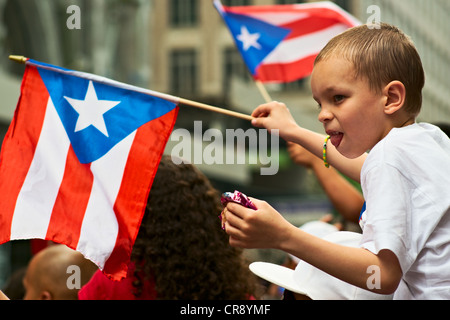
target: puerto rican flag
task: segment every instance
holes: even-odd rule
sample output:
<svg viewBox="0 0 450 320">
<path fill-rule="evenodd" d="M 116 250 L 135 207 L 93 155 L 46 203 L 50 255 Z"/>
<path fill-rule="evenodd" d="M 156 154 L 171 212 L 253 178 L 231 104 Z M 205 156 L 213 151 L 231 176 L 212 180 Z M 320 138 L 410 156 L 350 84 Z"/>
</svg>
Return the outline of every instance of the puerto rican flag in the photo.
<svg viewBox="0 0 450 320">
<path fill-rule="evenodd" d="M 237 6 L 231 7 L 223 6 L 219 0 L 215 0 L 214 4 L 226 23 L 245 62 L 253 78 L 262 82 L 269 82 L 278 83 L 291 82 L 305 77 L 311 74 L 315 58 L 320 51 L 327 43 L 332 38 L 347 29 L 361 24 L 358 20 L 335 4 L 327 1 L 302 4 L 254 6 Z"/>
<path fill-rule="evenodd" d="M 178 111 L 177 102 L 165 95 L 120 83 L 95 75 L 64 69 L 28 59 L 23 79 L 20 98 L 12 121 L 3 143 L 0 160 L 0 243 L 21 239 L 45 239 L 64 244 L 80 252 L 99 266 L 105 274 L 116 280 L 125 277 L 131 252 L 144 212 L 149 192 L 166 144 L 176 121 Z"/>
</svg>

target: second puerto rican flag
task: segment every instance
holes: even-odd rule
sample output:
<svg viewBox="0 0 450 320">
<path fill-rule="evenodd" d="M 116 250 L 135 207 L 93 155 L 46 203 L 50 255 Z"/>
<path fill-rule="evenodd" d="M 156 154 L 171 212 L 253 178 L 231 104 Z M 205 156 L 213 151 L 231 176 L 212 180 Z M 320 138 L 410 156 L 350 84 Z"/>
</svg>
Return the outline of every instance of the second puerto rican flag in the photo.
<svg viewBox="0 0 450 320">
<path fill-rule="evenodd" d="M 312 72 L 314 60 L 317 55 L 330 39 L 347 29 L 361 24 L 358 20 L 335 4 L 328 1 L 302 4 L 282 5 L 248 6 L 237 6 L 231 7 L 223 6 L 219 0 L 215 0 L 214 5 L 223 18 L 233 37 L 237 47 L 253 78 L 262 82 L 271 82 L 278 83 L 291 82 L 306 77 Z"/>
</svg>

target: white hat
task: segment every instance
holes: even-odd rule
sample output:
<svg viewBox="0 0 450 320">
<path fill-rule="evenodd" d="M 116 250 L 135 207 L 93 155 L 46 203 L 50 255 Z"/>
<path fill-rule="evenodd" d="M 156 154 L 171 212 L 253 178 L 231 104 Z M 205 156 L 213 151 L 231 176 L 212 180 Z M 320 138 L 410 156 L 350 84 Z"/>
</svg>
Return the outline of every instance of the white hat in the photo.
<svg viewBox="0 0 450 320">
<path fill-rule="evenodd" d="M 335 232 L 339 231 L 337 227 L 329 223 L 318 220 L 316 220 L 305 223 L 301 226 L 298 228 L 306 232 L 314 235 L 318 237 L 323 238 L 328 235 Z"/>
<path fill-rule="evenodd" d="M 303 261 L 300 261 L 295 270 L 271 263 L 261 262 L 255 262 L 249 265 L 251 271 L 258 276 L 277 285 L 295 293 L 305 295 L 314 300 L 388 300 L 392 299 L 392 295 L 383 295 L 374 293 L 347 283 L 338 279 Z M 361 234 L 353 232 L 341 231 L 337 231 L 326 236 L 322 239 L 335 243 L 352 247 L 358 247 L 361 238 Z"/>
<path fill-rule="evenodd" d="M 298 228 L 303 231 L 318 237 L 323 238 L 328 235 L 335 232 L 339 231 L 337 227 L 329 223 L 318 220 L 316 220 L 305 223 L 301 226 Z M 289 256 L 297 265 L 300 261 L 299 258 L 293 255 L 289 254 Z"/>
</svg>

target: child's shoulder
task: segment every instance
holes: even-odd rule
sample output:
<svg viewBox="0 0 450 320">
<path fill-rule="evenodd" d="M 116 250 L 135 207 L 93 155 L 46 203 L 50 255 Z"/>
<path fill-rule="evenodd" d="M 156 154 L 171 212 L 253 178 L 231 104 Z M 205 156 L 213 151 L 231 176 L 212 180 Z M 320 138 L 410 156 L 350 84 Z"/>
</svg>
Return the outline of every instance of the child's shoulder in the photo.
<svg viewBox="0 0 450 320">
<path fill-rule="evenodd" d="M 379 144 L 384 150 L 395 153 L 410 153 L 414 154 L 420 150 L 425 150 L 434 149 L 438 152 L 441 152 L 449 154 L 450 150 L 450 140 L 438 127 L 428 123 L 415 123 L 406 127 L 398 128 L 393 128 L 385 138 L 381 140 Z"/>
<path fill-rule="evenodd" d="M 370 151 L 369 156 L 375 162 L 389 164 L 395 166 L 400 166 L 404 167 L 409 165 L 422 163 L 427 166 L 435 164 L 442 166 L 445 162 L 450 168 L 450 139 L 436 126 L 426 123 L 417 123 L 401 128 L 393 128 L 385 138 L 383 139 Z"/>
</svg>

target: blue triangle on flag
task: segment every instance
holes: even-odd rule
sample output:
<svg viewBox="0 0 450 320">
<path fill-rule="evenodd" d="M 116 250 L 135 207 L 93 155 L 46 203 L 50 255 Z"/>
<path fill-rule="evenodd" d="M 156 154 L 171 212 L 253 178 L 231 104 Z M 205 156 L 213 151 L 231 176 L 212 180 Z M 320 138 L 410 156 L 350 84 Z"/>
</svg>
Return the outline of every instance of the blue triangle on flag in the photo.
<svg viewBox="0 0 450 320">
<path fill-rule="evenodd" d="M 162 116 L 176 108 L 176 104 L 172 102 L 142 93 L 112 86 L 97 82 L 93 82 L 94 87 L 98 100 L 121 102 L 103 114 L 103 120 L 107 129 L 108 136 L 92 125 L 80 130 L 76 130 L 77 122 L 80 116 L 69 102 L 66 97 L 82 101 L 86 99 L 90 80 L 83 78 L 38 67 L 39 72 L 67 134 L 78 160 L 82 163 L 90 163 L 102 157 L 121 141 L 146 123 Z"/>
<path fill-rule="evenodd" d="M 229 28 L 235 40 L 236 45 L 249 69 L 253 76 L 255 75 L 256 69 L 261 63 L 283 40 L 292 30 L 273 25 L 252 17 L 244 15 L 227 12 L 223 17 Z M 239 38 L 243 33 L 248 31 L 249 35 L 257 35 L 257 45 L 245 48 L 243 41 L 239 40 Z"/>
</svg>

